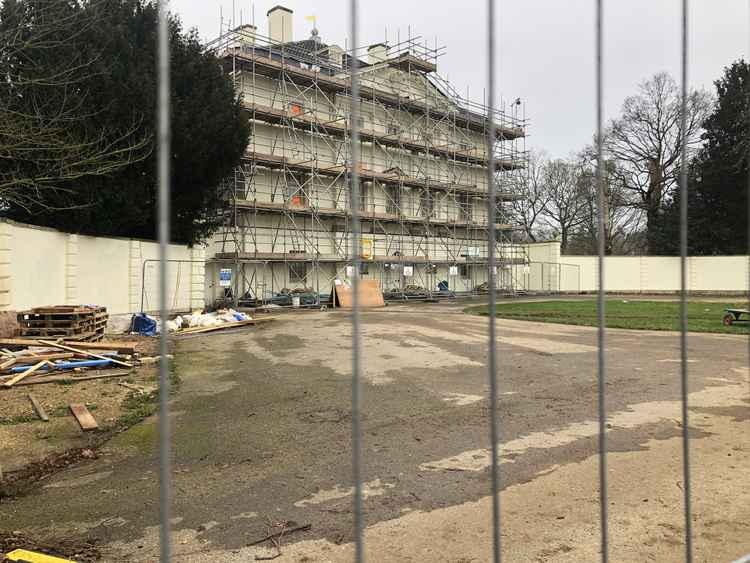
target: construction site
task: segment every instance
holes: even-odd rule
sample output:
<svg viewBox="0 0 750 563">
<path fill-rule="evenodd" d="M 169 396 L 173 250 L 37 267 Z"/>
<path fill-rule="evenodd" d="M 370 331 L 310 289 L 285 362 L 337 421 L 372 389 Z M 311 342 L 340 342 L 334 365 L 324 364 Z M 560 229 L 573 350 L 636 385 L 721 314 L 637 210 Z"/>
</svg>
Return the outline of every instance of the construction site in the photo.
<svg viewBox="0 0 750 563">
<path fill-rule="evenodd" d="M 446 48 L 428 45 L 420 36 L 398 37 L 393 44 L 379 43 L 353 51 L 334 44 L 326 44 L 314 26 L 308 39 L 295 40 L 291 10 L 278 6 L 268 11 L 267 36 L 250 23 L 228 31 L 208 46 L 219 55 L 243 100 L 253 129 L 245 160 L 223 187 L 226 194 L 225 223 L 207 248 L 207 280 L 219 280 L 219 272 L 231 270 L 231 283 L 209 284 L 208 293 L 240 305 L 287 304 L 293 292 L 304 305 L 320 305 L 330 293 L 333 281 L 351 279 L 353 250 L 362 256 L 361 278 L 377 280 L 387 300 L 449 291 L 456 295 L 487 292 L 488 266 L 488 131 L 492 120 L 497 135 L 493 146 L 497 192 L 497 289 L 514 292 L 520 268 L 529 263 L 524 247 L 510 243 L 513 227 L 503 204 L 518 196 L 510 188 L 524 171 L 526 122 L 520 100 L 490 112 L 487 101 L 470 101 L 438 74 L 438 63 Z M 360 198 L 354 203 L 351 197 L 351 66 L 356 58 L 359 71 Z M 362 221 L 362 249 L 351 249 L 352 210 L 356 205 Z"/>
<path fill-rule="evenodd" d="M 259 26 L 220 2 L 183 1 L 184 33 L 177 1 L 115 0 L 88 14 L 86 1 L 54 0 L 63 15 L 85 10 L 65 23 L 42 9 L 54 1 L 16 0 L 0 8 L 0 34 L 19 21 L 43 38 L 17 57 L 0 56 L 0 74 L 35 97 L 5 96 L 0 99 L 46 100 L 49 84 L 36 63 L 49 62 L 65 102 L 74 83 L 77 135 L 59 140 L 83 142 L 100 132 L 95 93 L 121 117 L 130 95 L 147 91 L 142 106 L 158 112 L 148 160 L 127 163 L 76 183 L 79 197 L 102 199 L 102 207 L 54 209 L 72 228 L 0 216 L 0 560 L 33 563 L 220 563 L 585 562 L 750 562 L 750 407 L 748 254 L 687 254 L 702 232 L 680 224 L 681 254 L 610 254 L 606 215 L 614 206 L 610 161 L 602 122 L 593 129 L 585 116 L 604 116 L 604 74 L 629 80 L 626 65 L 596 69 L 598 101 L 592 105 L 586 61 L 602 63 L 612 44 L 642 67 L 626 39 L 646 44 L 650 64 L 665 34 L 614 30 L 605 47 L 601 4 L 593 19 L 584 3 L 467 3 L 442 11 L 430 2 L 287 2 L 298 10 L 264 3 Z M 564 183 L 585 205 L 578 240 L 598 243 L 594 254 L 545 222 L 536 237 L 520 204 L 538 206 Z M 680 149 L 680 215 L 710 181 L 687 182 L 710 160 L 702 147 L 688 163 L 685 129 L 669 137 Z M 537 151 L 561 154 L 576 146 L 574 120 L 585 138 L 597 140 L 595 159 L 574 175 L 572 157 L 538 163 Z M 75 223 L 83 215 L 104 223 L 133 218 L 158 228 L 158 240 L 140 237 L 141 230 L 87 233 Z M 40 124 L 45 148 L 60 119 L 59 107 L 27 103 L 42 119 L 15 123 L 9 132 L 24 136 L 27 123 Z M 591 55 L 593 21 L 599 24 L 596 58 L 551 56 L 549 48 L 580 42 Z M 750 135 L 717 109 L 716 145 Z M 23 143 L 6 159 L 24 182 L 37 176 Z M 457 49 L 450 54 L 437 40 L 388 27 L 416 20 Z M 734 149 L 704 170 L 718 174 L 736 165 Z M 219 31 L 190 28 L 219 7 Z M 527 100 L 535 119 L 533 157 L 526 111 L 518 95 Z M 100 91 L 102 68 L 124 76 Z M 69 172 L 70 154 L 45 173 Z M 89 51 L 95 55 L 79 76 L 66 66 L 84 63 Z M 748 92 L 739 88 L 731 104 L 742 108 Z M 619 234 L 648 242 L 648 230 Z M 550 68 L 566 73 L 564 94 Z M 481 93 L 502 83 L 505 97 Z M 10 5 L 19 7 L 18 20 L 6 18 Z M 721 13 L 707 28 L 714 39 Z M 565 16 L 576 26 L 565 38 Z M 582 106 L 562 106 L 577 95 Z M 569 122 L 552 123 L 567 110 Z M 637 161 L 651 171 L 655 160 Z"/>
</svg>

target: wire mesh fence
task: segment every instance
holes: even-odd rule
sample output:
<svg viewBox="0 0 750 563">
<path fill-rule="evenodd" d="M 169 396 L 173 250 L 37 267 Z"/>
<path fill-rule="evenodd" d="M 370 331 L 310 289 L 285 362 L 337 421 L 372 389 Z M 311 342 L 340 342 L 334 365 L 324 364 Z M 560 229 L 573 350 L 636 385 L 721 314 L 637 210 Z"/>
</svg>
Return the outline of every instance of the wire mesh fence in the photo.
<svg viewBox="0 0 750 563">
<path fill-rule="evenodd" d="M 170 148 L 169 106 L 168 1 L 160 0 L 159 5 L 158 110 L 159 224 L 161 288 L 160 293 L 161 323 L 166 322 L 169 305 L 166 283 L 168 261 Z M 497 405 L 498 393 L 503 381 L 503 373 L 510 368 L 499 361 L 496 344 L 497 330 L 495 318 L 496 288 L 496 243 L 488 244 L 489 288 L 489 319 L 487 337 L 487 370 L 490 412 L 488 434 L 491 452 L 491 475 L 489 493 L 492 497 L 492 530 L 493 560 L 498 563 L 502 557 L 500 507 L 501 474 L 498 459 L 502 447 Z M 682 425 L 682 466 L 685 560 L 691 562 L 693 557 L 688 386 L 687 296 L 686 264 L 687 250 L 687 161 L 683 136 L 679 188 L 681 194 L 680 235 L 681 277 L 680 390 Z M 599 461 L 600 553 L 602 561 L 609 561 L 609 537 L 607 448 L 607 392 L 605 270 L 605 227 L 603 214 L 599 214 L 598 283 L 597 384 Z M 362 468 L 361 401 L 362 339 L 358 288 L 361 256 L 353 250 L 350 262 L 353 267 L 351 405 L 353 512 L 357 562 L 364 561 L 364 534 Z M 168 331 L 163 324 L 160 339 L 161 352 L 160 379 L 159 432 L 161 561 L 170 561 L 170 452 L 169 379 L 166 361 Z M 488 232 L 490 241 L 496 241 L 495 221 L 497 184 L 495 175 L 494 146 L 497 142 L 493 112 L 497 79 L 496 64 L 497 20 L 502 3 L 488 0 L 485 11 L 489 127 L 487 137 Z M 603 0 L 595 0 L 596 116 L 597 188 L 599 196 L 599 209 L 604 209 L 603 86 L 605 77 Z M 351 94 L 350 164 L 348 176 L 351 201 L 359 201 L 360 128 L 358 116 L 360 111 L 358 58 L 354 55 L 349 66 Z M 686 114 L 688 71 L 688 0 L 682 0 L 681 73 L 683 126 Z M 559 289 L 563 275 L 559 266 L 543 271 L 544 265 L 539 263 L 540 289 Z M 358 51 L 359 1 L 349 0 L 350 40 L 353 54 Z M 359 206 L 351 205 L 351 249 L 360 249 L 362 244 Z"/>
</svg>

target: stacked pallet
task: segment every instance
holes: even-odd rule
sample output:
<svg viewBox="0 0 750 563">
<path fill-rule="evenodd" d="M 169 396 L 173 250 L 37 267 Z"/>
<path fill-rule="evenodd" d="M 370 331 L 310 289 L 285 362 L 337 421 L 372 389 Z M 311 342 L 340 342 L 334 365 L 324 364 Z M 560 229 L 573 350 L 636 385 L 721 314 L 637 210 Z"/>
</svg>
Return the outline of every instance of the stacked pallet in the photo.
<svg viewBox="0 0 750 563">
<path fill-rule="evenodd" d="M 47 338 L 51 337 L 77 341 L 97 341 L 103 338 L 108 319 L 108 315 L 105 307 L 89 306 L 72 306 L 60 305 L 56 306 L 39 307 L 18 313 L 17 318 L 19 326 L 19 336 L 25 338 Z"/>
</svg>

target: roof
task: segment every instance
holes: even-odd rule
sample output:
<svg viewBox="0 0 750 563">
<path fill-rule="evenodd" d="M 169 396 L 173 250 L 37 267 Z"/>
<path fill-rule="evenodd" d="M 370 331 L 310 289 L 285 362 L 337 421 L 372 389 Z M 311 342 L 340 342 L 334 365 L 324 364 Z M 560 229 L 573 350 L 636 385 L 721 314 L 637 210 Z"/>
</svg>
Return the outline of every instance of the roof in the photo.
<svg viewBox="0 0 750 563">
<path fill-rule="evenodd" d="M 282 10 L 287 12 L 291 14 L 294 12 L 290 9 L 280 5 L 276 5 L 276 6 L 268 10 L 267 15 L 270 15 L 271 12 L 278 10 Z"/>
</svg>

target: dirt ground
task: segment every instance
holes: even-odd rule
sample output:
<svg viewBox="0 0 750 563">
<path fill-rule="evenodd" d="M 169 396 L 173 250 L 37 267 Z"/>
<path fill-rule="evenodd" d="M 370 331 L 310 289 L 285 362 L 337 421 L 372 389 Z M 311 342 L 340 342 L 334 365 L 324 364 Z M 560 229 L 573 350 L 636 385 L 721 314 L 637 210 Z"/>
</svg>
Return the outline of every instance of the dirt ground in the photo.
<svg viewBox="0 0 750 563">
<path fill-rule="evenodd" d="M 103 435 L 117 426 L 127 411 L 124 401 L 133 392 L 118 383 L 127 382 L 145 387 L 156 386 L 156 367 L 152 364 L 137 366 L 128 376 L 90 380 L 72 383 L 53 383 L 0 389 L 0 466 L 6 475 L 55 455 L 74 449 L 91 447 L 100 444 Z M 98 422 L 100 431 L 83 433 L 69 409 L 71 403 L 84 403 Z M 137 351 L 140 356 L 151 356 L 157 352 L 157 340 L 143 337 L 128 337 L 127 341 L 138 341 Z M 39 420 L 28 398 L 29 393 L 33 394 L 50 418 L 49 423 Z M 95 375 L 106 371 L 89 370 L 83 375 Z M 125 368 L 116 371 L 129 371 Z"/>
<path fill-rule="evenodd" d="M 347 312 L 330 311 L 289 314 L 268 325 L 186 338 L 177 342 L 176 369 L 182 384 L 172 403 L 172 512 L 174 561 L 249 561 L 276 553 L 271 545 L 251 546 L 277 522 L 311 526 L 282 538 L 280 562 L 352 561 L 350 363 L 351 339 Z M 363 419 L 366 543 L 369 561 L 470 562 L 491 560 L 486 345 L 487 319 L 463 314 L 458 306 L 398 305 L 363 314 L 364 356 Z M 508 561 L 598 561 L 599 528 L 596 393 L 596 331 L 592 328 L 498 320 L 503 552 Z M 684 561 L 678 335 L 674 333 L 609 330 L 607 389 L 610 558 L 614 561 Z M 0 501 L 0 530 L 15 530 L 48 545 L 62 538 L 95 548 L 103 561 L 158 561 L 158 503 L 156 422 L 153 418 L 118 435 L 99 450 L 99 459 L 84 460 L 48 479 L 38 489 L 22 497 Z M 750 392 L 746 338 L 721 335 L 690 335 L 690 397 L 693 518 L 696 561 L 731 561 L 750 552 L 750 494 L 746 488 L 750 457 Z"/>
</svg>

